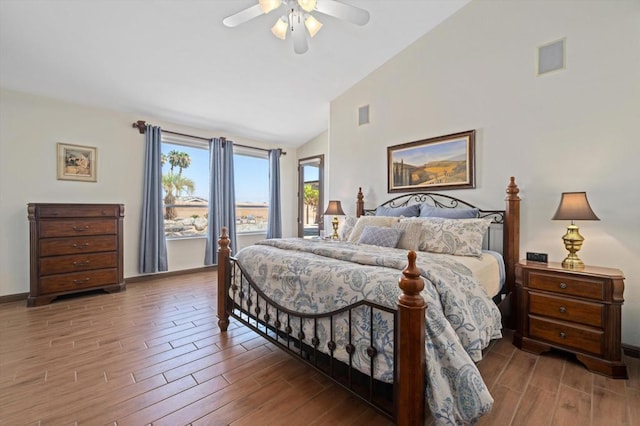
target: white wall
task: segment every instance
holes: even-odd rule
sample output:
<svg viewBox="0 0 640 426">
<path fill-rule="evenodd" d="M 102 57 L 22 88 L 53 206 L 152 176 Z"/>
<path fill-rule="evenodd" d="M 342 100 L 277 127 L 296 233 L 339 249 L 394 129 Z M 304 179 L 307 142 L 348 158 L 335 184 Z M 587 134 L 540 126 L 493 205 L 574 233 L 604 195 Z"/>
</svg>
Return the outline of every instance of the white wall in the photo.
<svg viewBox="0 0 640 426">
<path fill-rule="evenodd" d="M 640 111 L 640 1 L 485 1 L 475 0 L 331 103 L 327 196 L 342 200 L 347 213 L 354 213 L 357 186 L 363 186 L 368 208 L 388 198 L 386 175 L 386 147 L 476 128 L 476 189 L 452 191 L 450 195 L 469 200 L 487 208 L 501 208 L 509 176 L 515 176 L 522 192 L 521 255 L 528 251 L 548 252 L 552 261 L 560 261 L 566 254 L 561 238 L 568 223 L 551 220 L 563 191 L 586 191 L 600 222 L 579 222 L 585 243 L 579 255 L 588 264 L 619 268 L 626 274 L 625 304 L 623 308 L 623 342 L 640 347 L 640 175 L 637 164 L 640 155 L 637 128 Z M 567 69 L 538 77 L 535 71 L 537 46 L 565 37 Z M 370 125 L 357 127 L 357 107 L 370 104 Z"/>
<path fill-rule="evenodd" d="M 214 130 L 189 128 L 134 114 L 95 108 L 2 89 L 0 98 L 0 296 L 29 292 L 29 237 L 26 204 L 34 202 L 119 203 L 125 204 L 124 235 L 124 278 L 138 275 L 138 248 L 142 185 L 142 169 L 144 161 L 144 136 L 131 126 L 134 121 L 141 119 L 170 130 L 206 137 L 223 136 L 239 144 L 267 148 L 266 144 L 229 135 L 222 135 Z M 98 147 L 98 182 L 93 183 L 56 180 L 56 142 Z M 296 199 L 295 195 L 297 162 L 295 149 L 287 149 L 288 155 L 281 157 L 281 168 L 283 215 L 283 232 L 285 236 L 295 236 Z M 202 267 L 204 259 L 204 239 L 168 240 L 169 271 L 173 271 Z M 256 235 L 238 240 L 239 248 L 255 241 Z"/>
</svg>

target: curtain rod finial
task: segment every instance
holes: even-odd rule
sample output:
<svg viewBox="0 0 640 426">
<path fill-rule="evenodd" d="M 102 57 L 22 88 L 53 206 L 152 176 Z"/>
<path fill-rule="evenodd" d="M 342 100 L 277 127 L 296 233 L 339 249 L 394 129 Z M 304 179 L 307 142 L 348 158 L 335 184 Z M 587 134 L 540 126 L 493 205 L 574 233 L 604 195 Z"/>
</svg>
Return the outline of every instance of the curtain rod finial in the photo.
<svg viewBox="0 0 640 426">
<path fill-rule="evenodd" d="M 144 134 L 146 130 L 146 122 L 143 120 L 138 120 L 132 124 L 132 127 L 137 128 L 139 129 L 140 134 Z"/>
</svg>

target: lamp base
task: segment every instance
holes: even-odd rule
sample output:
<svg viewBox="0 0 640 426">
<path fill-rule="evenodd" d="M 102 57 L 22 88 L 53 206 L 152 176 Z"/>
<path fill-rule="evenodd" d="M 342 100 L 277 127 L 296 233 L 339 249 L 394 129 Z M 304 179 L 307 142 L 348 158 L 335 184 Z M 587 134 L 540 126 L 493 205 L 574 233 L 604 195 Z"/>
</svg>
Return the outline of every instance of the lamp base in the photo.
<svg viewBox="0 0 640 426">
<path fill-rule="evenodd" d="M 562 267 L 569 269 L 575 269 L 584 268 L 584 262 L 577 256 L 577 252 L 581 249 L 584 239 L 585 238 L 580 235 L 578 226 L 577 226 L 572 223 L 567 229 L 567 233 L 562 237 L 566 249 L 570 252 L 562 262 Z"/>
<path fill-rule="evenodd" d="M 332 223 L 333 231 L 334 231 L 332 237 L 333 240 L 338 240 L 339 238 L 338 232 L 339 222 L 337 216 L 334 216 Z"/>
<path fill-rule="evenodd" d="M 562 262 L 562 267 L 568 269 L 581 269 L 585 267 L 585 265 L 583 261 L 574 253 L 570 253 Z"/>
</svg>

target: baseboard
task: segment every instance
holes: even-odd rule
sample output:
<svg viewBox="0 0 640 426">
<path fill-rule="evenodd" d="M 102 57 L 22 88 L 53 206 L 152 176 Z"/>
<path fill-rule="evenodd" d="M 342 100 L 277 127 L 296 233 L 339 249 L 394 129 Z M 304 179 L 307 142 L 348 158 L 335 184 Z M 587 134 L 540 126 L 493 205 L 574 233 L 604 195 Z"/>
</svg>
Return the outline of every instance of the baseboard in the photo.
<svg viewBox="0 0 640 426">
<path fill-rule="evenodd" d="M 623 344 L 622 347 L 623 347 L 623 351 L 626 356 L 637 358 L 640 358 L 640 347 L 629 345 Z"/>
<path fill-rule="evenodd" d="M 149 281 L 161 278 L 170 277 L 208 271 L 217 270 L 217 265 L 210 266 L 207 266 L 177 271 L 164 272 L 125 278 L 125 282 L 127 285 L 141 282 Z M 20 293 L 8 295 L 0 296 L 0 304 L 24 300 L 28 298 L 29 293 Z"/>
<path fill-rule="evenodd" d="M 190 274 L 192 273 L 205 272 L 215 270 L 217 270 L 217 265 L 213 265 L 209 266 L 206 266 L 195 268 L 176 271 L 162 272 L 125 278 L 125 282 L 129 285 L 130 284 L 154 280 L 167 277 L 171 277 Z"/>
<path fill-rule="evenodd" d="M 29 294 L 30 293 L 18 293 L 20 294 L 16 294 L 0 296 L 0 304 L 3 303 L 8 303 L 22 300 L 26 300 Z"/>
</svg>

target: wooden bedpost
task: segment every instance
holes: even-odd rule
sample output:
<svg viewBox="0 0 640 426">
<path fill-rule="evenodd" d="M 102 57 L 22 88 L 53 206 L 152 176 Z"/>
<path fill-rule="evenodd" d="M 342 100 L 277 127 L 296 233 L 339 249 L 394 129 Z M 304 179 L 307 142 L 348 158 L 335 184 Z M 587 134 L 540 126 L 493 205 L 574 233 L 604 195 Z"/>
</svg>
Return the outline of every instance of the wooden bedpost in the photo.
<svg viewBox="0 0 640 426">
<path fill-rule="evenodd" d="M 507 293 L 509 298 L 507 301 L 507 312 L 502 313 L 508 315 L 504 324 L 510 328 L 514 328 L 516 314 L 515 309 L 515 267 L 519 260 L 520 232 L 520 198 L 518 195 L 519 189 L 512 175 L 509 185 L 506 189 L 507 196 L 505 199 L 506 205 L 504 227 L 503 234 L 504 238 L 503 247 L 503 258 L 505 262 L 505 269 Z"/>
<path fill-rule="evenodd" d="M 230 260 L 229 262 L 230 251 L 229 247 L 230 241 L 227 235 L 227 227 L 222 227 L 222 234 L 218 242 L 219 247 L 218 252 L 217 289 L 217 308 L 218 326 L 222 332 L 226 332 L 229 324 L 229 316 L 226 309 L 226 301 L 228 288 L 227 284 L 230 278 Z"/>
<path fill-rule="evenodd" d="M 359 187 L 358 194 L 357 193 L 356 212 L 356 217 L 359 217 L 364 215 L 364 198 L 361 187 Z"/>
<path fill-rule="evenodd" d="M 425 416 L 425 312 L 426 304 L 420 293 L 424 288 L 424 282 L 416 265 L 416 254 L 413 250 L 408 252 L 408 265 L 398 283 L 402 293 L 398 301 L 396 336 L 395 417 L 396 425 L 423 425 Z"/>
</svg>

